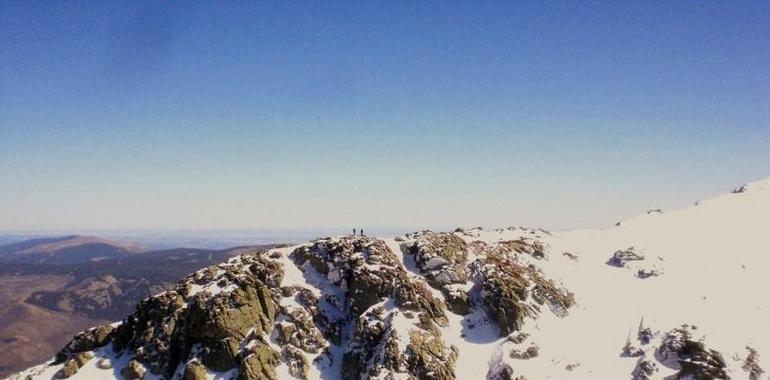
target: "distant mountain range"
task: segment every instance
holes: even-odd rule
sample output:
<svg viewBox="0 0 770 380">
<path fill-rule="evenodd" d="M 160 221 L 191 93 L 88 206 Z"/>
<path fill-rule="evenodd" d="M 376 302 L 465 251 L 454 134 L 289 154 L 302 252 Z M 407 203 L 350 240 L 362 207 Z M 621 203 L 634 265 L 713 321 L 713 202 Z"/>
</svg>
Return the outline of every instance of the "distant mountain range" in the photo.
<svg viewBox="0 0 770 380">
<path fill-rule="evenodd" d="M 62 237 L 32 239 L 0 246 L 0 262 L 9 263 L 62 264 L 68 264 L 102 260 L 108 258 L 121 257 L 145 251 L 144 247 L 135 243 L 113 241 L 90 236 L 71 235 Z"/>
</svg>

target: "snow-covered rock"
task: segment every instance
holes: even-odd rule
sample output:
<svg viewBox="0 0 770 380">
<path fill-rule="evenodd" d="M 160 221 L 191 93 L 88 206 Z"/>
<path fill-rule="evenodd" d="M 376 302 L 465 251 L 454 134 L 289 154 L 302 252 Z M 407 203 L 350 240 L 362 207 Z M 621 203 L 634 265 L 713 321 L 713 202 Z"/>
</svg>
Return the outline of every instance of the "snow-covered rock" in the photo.
<svg viewBox="0 0 770 380">
<path fill-rule="evenodd" d="M 548 379 L 765 379 L 770 341 L 770 298 L 764 296 L 770 259 L 770 179 L 682 210 L 645 213 L 606 230 L 554 231 L 520 227 L 497 229 L 461 228 L 451 232 L 422 231 L 393 238 L 340 236 L 238 257 L 189 275 L 173 288 L 149 298 L 121 322 L 82 332 L 50 362 L 14 375 L 11 379 L 98 379 L 119 377 L 153 379 Z"/>
</svg>

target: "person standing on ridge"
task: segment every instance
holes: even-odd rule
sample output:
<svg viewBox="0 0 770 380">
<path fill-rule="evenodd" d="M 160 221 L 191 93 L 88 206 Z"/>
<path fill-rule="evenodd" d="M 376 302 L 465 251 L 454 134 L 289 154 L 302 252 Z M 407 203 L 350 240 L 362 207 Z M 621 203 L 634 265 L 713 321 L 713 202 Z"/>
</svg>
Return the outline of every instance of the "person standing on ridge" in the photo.
<svg viewBox="0 0 770 380">
<path fill-rule="evenodd" d="M 364 232 L 363 229 L 360 229 L 360 236 L 364 236 Z"/>
<path fill-rule="evenodd" d="M 354 228 L 353 231 L 353 236 L 357 235 L 356 234 L 356 228 Z"/>
</svg>

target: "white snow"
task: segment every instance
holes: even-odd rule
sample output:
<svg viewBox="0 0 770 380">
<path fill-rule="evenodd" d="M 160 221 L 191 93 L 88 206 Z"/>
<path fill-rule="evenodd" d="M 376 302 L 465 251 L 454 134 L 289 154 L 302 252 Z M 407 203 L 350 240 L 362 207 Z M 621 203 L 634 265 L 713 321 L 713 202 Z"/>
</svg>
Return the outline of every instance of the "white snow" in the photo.
<svg viewBox="0 0 770 380">
<path fill-rule="evenodd" d="M 523 331 L 530 336 L 516 348 L 537 345 L 540 354 L 531 360 L 512 359 L 509 355 L 514 343 L 498 336 L 497 326 L 480 309 L 464 317 L 447 312 L 450 323 L 441 332 L 446 344 L 456 346 L 460 352 L 456 367 L 457 379 L 483 379 L 491 365 L 508 362 L 517 374 L 533 379 L 629 379 L 638 358 L 621 357 L 621 352 L 629 336 L 634 340 L 640 321 L 660 335 L 683 324 L 695 325 L 707 346 L 724 354 L 730 376 L 735 379 L 749 378 L 741 368 L 749 345 L 760 353 L 760 367 L 770 371 L 770 299 L 765 292 L 770 271 L 770 184 L 768 180 L 744 186 L 741 192 L 725 194 L 681 210 L 646 213 L 606 229 L 549 232 L 537 229 L 518 227 L 494 230 L 464 229 L 454 233 L 468 242 L 481 241 L 490 245 L 521 238 L 537 240 L 546 246 L 547 256 L 539 260 L 522 255 L 522 259 L 542 270 L 546 277 L 555 280 L 574 293 L 577 303 L 563 319 L 545 310 L 526 321 Z M 302 286 L 318 297 L 329 295 L 344 303 L 344 293 L 332 283 L 340 281 L 336 273 L 324 278 L 309 263 L 298 268 L 288 256 L 296 247 L 274 249 L 284 269 L 283 286 Z M 119 370 L 129 360 L 128 356 L 117 358 L 108 346 L 95 351 L 96 356 L 72 379 L 98 379 L 117 375 L 117 370 L 102 370 L 95 367 L 98 357 L 108 357 Z M 644 252 L 645 259 L 623 268 L 608 265 L 607 261 L 615 251 L 633 246 Z M 332 347 L 334 364 L 322 363 L 311 366 L 310 379 L 329 379 L 338 373 L 343 346 Z M 399 337 L 406 337 L 415 324 L 387 302 L 378 305 L 384 307 Z M 413 279 L 423 281 L 411 256 L 403 253 L 396 239 L 383 239 Z M 11 378 L 50 379 L 61 366 L 35 366 Z M 642 279 L 635 276 L 637 269 L 657 269 L 662 275 Z M 331 316 L 342 316 L 340 307 L 324 301 L 324 312 Z M 193 285 L 192 292 L 229 290 L 219 288 L 215 285 Z M 653 379 L 663 379 L 676 371 L 661 365 Z M 284 306 L 299 307 L 292 297 L 281 301 Z M 474 284 L 470 282 L 454 288 L 469 290 Z M 443 298 L 440 291 L 430 288 L 435 297 Z M 278 370 L 287 377 L 286 367 L 282 365 Z M 568 258 L 563 252 L 576 255 L 578 259 Z M 428 262 L 429 267 L 443 263 Z"/>
</svg>

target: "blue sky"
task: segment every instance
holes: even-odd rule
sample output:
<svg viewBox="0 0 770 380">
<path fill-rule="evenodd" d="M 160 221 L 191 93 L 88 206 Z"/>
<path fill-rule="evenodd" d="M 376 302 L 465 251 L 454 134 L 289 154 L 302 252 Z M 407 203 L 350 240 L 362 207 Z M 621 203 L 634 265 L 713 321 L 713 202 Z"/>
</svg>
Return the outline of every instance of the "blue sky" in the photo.
<svg viewBox="0 0 770 380">
<path fill-rule="evenodd" d="M 0 2 L 0 230 L 222 228 L 423 227 L 531 225 L 558 228 L 606 226 L 651 207 L 676 208 L 729 190 L 733 185 L 770 176 L 770 4 L 756 2 L 395 2 L 4 2 Z"/>
</svg>

